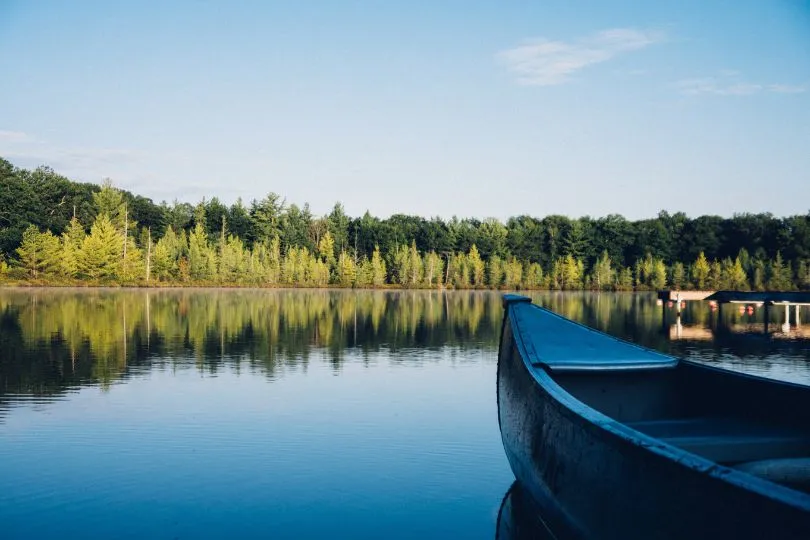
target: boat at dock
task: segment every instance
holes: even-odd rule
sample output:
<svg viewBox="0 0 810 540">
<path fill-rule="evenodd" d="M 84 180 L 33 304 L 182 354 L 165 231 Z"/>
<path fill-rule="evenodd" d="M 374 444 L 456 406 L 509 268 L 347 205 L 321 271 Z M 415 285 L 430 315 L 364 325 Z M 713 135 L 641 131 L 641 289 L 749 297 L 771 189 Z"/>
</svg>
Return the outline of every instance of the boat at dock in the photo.
<svg viewBox="0 0 810 540">
<path fill-rule="evenodd" d="M 497 373 L 498 420 L 505 451 L 520 488 L 535 502 L 543 522 L 562 537 L 591 538 L 810 538 L 810 387 L 736 373 L 665 355 L 599 332 L 532 304 L 530 298 L 505 294 Z"/>
</svg>

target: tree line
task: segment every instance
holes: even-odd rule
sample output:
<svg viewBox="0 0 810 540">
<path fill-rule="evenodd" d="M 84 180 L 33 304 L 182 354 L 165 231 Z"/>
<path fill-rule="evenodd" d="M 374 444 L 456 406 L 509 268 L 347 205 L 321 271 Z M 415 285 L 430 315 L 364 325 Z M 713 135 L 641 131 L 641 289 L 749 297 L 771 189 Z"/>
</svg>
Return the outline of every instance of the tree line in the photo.
<svg viewBox="0 0 810 540">
<path fill-rule="evenodd" d="M 0 281 L 58 285 L 69 284 L 289 286 L 509 288 L 534 289 L 650 290 L 668 287 L 681 289 L 810 290 L 810 214 L 779 218 L 767 213 L 689 218 L 685 214 L 660 212 L 656 218 L 630 221 L 618 215 L 572 219 L 558 214 L 539 218 L 518 215 L 503 222 L 496 219 L 430 219 L 406 215 L 349 217 L 339 203 L 325 216 L 314 216 L 307 205 L 288 204 L 276 192 L 246 204 L 240 200 L 229 206 L 214 198 L 193 205 L 185 202 L 161 203 L 116 188 L 108 181 L 101 185 L 73 182 L 49 168 L 21 169 L 0 157 Z"/>
</svg>

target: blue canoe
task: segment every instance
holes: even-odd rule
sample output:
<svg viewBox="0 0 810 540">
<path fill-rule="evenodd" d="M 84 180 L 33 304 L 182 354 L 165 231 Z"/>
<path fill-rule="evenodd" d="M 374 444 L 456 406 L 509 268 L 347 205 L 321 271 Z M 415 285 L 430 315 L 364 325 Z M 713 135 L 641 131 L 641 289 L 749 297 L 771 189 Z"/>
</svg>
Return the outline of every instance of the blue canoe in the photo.
<svg viewBox="0 0 810 540">
<path fill-rule="evenodd" d="M 498 360 L 497 391 L 499 424 L 505 451 L 518 483 L 542 509 L 539 518 L 563 537 L 592 538 L 810 538 L 810 387 L 758 378 L 681 360 L 628 343 L 574 322 L 533 304 L 529 298 L 506 294 Z"/>
</svg>

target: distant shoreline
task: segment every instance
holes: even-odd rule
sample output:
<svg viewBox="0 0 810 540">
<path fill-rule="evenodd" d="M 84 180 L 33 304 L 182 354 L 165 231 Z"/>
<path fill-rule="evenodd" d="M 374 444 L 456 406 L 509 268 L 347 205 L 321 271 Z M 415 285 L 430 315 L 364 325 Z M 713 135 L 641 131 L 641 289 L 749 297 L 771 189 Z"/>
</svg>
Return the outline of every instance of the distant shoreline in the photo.
<svg viewBox="0 0 810 540">
<path fill-rule="evenodd" d="M 383 287 L 345 287 L 330 285 L 325 287 L 311 286 L 270 286 L 248 285 L 179 285 L 175 284 L 167 285 L 121 285 L 99 284 L 90 285 L 74 284 L 57 285 L 49 284 L 6 283 L 0 285 L 0 290 L 107 290 L 111 291 L 120 290 L 212 290 L 222 291 L 231 290 L 270 290 L 289 291 L 298 290 L 305 291 L 310 290 L 333 291 L 377 291 L 381 292 L 396 291 L 472 292 L 514 293 L 553 292 L 618 293 L 628 294 L 643 293 L 656 293 L 652 290 L 622 291 L 613 291 L 582 289 L 496 289 L 485 287 L 474 288 L 432 287 L 405 287 L 398 285 L 390 285 Z"/>
</svg>

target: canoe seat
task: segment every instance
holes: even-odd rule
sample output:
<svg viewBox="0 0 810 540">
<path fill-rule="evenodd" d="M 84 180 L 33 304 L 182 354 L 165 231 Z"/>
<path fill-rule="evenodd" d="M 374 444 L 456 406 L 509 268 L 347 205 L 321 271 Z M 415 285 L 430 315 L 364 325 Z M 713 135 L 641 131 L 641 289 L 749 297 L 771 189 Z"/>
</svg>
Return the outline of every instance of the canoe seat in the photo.
<svg viewBox="0 0 810 540">
<path fill-rule="evenodd" d="M 807 492 L 810 492 L 810 458 L 788 458 L 784 459 L 772 459 L 735 464 L 734 468 L 773 482 L 785 485 L 792 488 Z"/>
<path fill-rule="evenodd" d="M 719 463 L 728 464 L 810 456 L 810 432 L 778 426 L 770 426 L 743 420 L 738 418 L 722 418 L 708 417 L 634 422 L 627 424 L 633 429 L 677 447 Z"/>
</svg>

